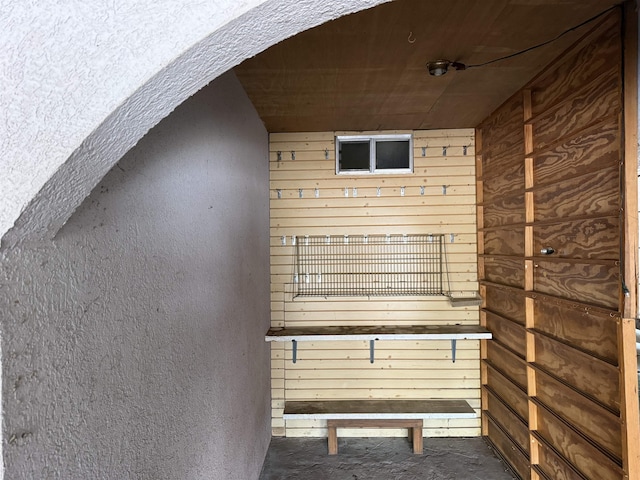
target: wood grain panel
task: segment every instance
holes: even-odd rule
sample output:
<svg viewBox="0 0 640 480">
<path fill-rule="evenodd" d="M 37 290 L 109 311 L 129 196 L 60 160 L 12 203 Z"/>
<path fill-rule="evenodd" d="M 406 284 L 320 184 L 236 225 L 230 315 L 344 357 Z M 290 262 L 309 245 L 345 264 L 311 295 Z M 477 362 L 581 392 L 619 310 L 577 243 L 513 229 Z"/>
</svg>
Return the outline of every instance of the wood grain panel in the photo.
<svg viewBox="0 0 640 480">
<path fill-rule="evenodd" d="M 601 217 L 555 223 L 550 224 L 534 225 L 533 230 L 533 252 L 539 252 L 544 248 L 552 247 L 555 251 L 554 255 L 562 258 L 587 259 L 618 260 L 620 255 L 620 240 L 619 217 Z"/>
<path fill-rule="evenodd" d="M 486 285 L 485 290 L 486 310 L 496 313 L 504 317 L 523 325 L 525 324 L 525 300 L 524 291 L 520 291 L 513 289 L 503 288 L 491 285 Z"/>
<path fill-rule="evenodd" d="M 524 326 L 520 324 L 497 315 L 490 312 L 484 312 L 486 323 L 486 327 L 492 332 L 494 340 L 506 346 L 524 360 L 526 356 L 526 332 Z"/>
<path fill-rule="evenodd" d="M 541 405 L 538 409 L 537 434 L 543 441 L 545 448 L 547 443 L 561 455 L 568 463 L 588 477 L 602 479 L 620 479 L 621 468 L 608 457 L 551 413 Z M 553 464 L 545 465 L 541 462 L 543 469 L 548 472 L 557 470 L 551 468 Z"/>
<path fill-rule="evenodd" d="M 524 260 L 515 257 L 484 256 L 485 279 L 494 283 L 516 287 L 523 288 L 524 284 Z"/>
<path fill-rule="evenodd" d="M 490 255 L 524 256 L 524 228 L 519 227 L 513 228 L 499 228 L 484 231 L 484 254 Z"/>
<path fill-rule="evenodd" d="M 555 480 L 585 480 L 585 478 L 574 469 L 559 455 L 541 440 L 538 447 L 538 459 L 539 463 L 534 466 L 535 473 L 543 475 L 541 478 L 547 478 Z"/>
<path fill-rule="evenodd" d="M 571 304 L 566 304 L 548 299 L 536 298 L 534 302 L 535 314 L 535 329 L 557 338 L 581 350 L 592 354 L 607 361 L 613 365 L 617 365 L 617 319 L 604 312 L 599 312 L 587 305 Z"/>
<path fill-rule="evenodd" d="M 531 85 L 532 93 L 532 113 L 536 115 L 549 109 L 593 79 L 610 70 L 612 65 L 620 66 L 612 60 L 621 58 L 621 41 L 618 31 L 620 19 L 620 10 L 615 10 L 596 28 L 596 32 L 572 48 L 572 54 L 563 56 L 563 61 L 559 61 L 553 64 L 542 75 L 535 79 Z"/>
<path fill-rule="evenodd" d="M 505 431 L 508 431 L 512 441 L 524 452 L 529 454 L 530 450 L 529 432 L 527 424 L 524 422 L 506 405 L 494 394 L 490 390 L 487 393 L 487 401 L 484 407 L 491 417 L 493 421 Z"/>
<path fill-rule="evenodd" d="M 483 202 L 492 202 L 504 196 L 510 196 L 521 192 L 524 185 L 524 167 L 522 154 L 519 152 L 518 154 L 504 158 L 499 161 L 494 161 L 489 165 L 488 161 L 483 161 Z"/>
<path fill-rule="evenodd" d="M 530 479 L 529 459 L 527 455 L 522 452 L 508 435 L 489 418 L 487 423 L 488 425 L 488 435 L 493 445 L 500 453 L 514 471 L 519 475 L 521 479 Z"/>
<path fill-rule="evenodd" d="M 493 156 L 497 156 L 502 152 L 508 152 L 513 150 L 522 148 L 523 140 L 523 132 L 520 127 L 523 117 L 523 108 L 521 95 L 517 94 L 512 97 L 508 100 L 491 115 L 481 126 L 483 142 L 482 149 L 483 158 L 489 158 Z M 486 166 L 490 168 L 489 162 Z"/>
<path fill-rule="evenodd" d="M 601 306 L 608 308 L 617 309 L 619 305 L 619 266 L 571 262 L 538 260 L 535 265 L 534 272 L 534 286 L 535 291 L 575 301 Z"/>
<path fill-rule="evenodd" d="M 559 181 L 613 167 L 617 167 L 621 159 L 619 126 L 617 117 L 611 117 L 559 145 L 554 146 L 548 152 L 538 152 L 534 159 L 534 186 L 557 183 Z"/>
<path fill-rule="evenodd" d="M 492 203 L 483 202 L 483 210 L 484 228 L 524 223 L 525 219 L 524 198 L 524 194 L 520 193 L 510 197 L 502 197 L 495 199 Z"/>
<path fill-rule="evenodd" d="M 534 151 L 542 151 L 547 149 L 555 143 L 560 142 L 592 124 L 599 122 L 602 118 L 609 117 L 619 112 L 621 107 L 619 87 L 620 80 L 618 76 L 605 74 L 584 87 L 579 93 L 571 97 L 550 112 L 535 119 L 534 124 Z"/>
<path fill-rule="evenodd" d="M 618 212 L 620 206 L 619 183 L 619 173 L 617 168 L 612 168 L 600 171 L 597 175 L 585 175 L 565 180 L 553 185 L 534 190 L 535 216 L 536 221 L 545 221 L 583 216 L 604 216 Z"/>
<path fill-rule="evenodd" d="M 527 381 L 526 362 L 521 358 L 499 344 L 495 341 L 487 342 L 487 355 L 486 362 L 501 372 L 505 376 L 523 390 L 527 390 Z"/>
<path fill-rule="evenodd" d="M 524 391 L 488 363 L 484 362 L 487 367 L 487 381 L 486 386 L 505 404 L 515 413 L 517 414 L 524 423 L 528 423 L 529 411 L 527 396 L 526 392 Z"/>
<path fill-rule="evenodd" d="M 619 461 L 622 457 L 621 432 L 622 427 L 619 418 L 595 403 L 554 379 L 541 371 L 537 371 L 536 378 L 536 397 L 547 408 L 570 424 L 578 431 L 612 455 Z"/>
<path fill-rule="evenodd" d="M 610 364 L 542 335 L 535 334 L 535 365 L 568 384 L 605 405 L 619 414 L 620 410 L 620 387 L 619 383 L 620 373 L 618 369 Z"/>
</svg>

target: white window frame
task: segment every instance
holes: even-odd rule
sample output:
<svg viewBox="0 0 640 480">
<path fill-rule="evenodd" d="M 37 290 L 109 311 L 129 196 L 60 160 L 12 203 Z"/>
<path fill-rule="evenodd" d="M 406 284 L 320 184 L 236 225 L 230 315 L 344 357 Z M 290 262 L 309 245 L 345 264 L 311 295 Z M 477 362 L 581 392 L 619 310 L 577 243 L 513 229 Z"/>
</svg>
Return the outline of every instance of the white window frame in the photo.
<svg viewBox="0 0 640 480">
<path fill-rule="evenodd" d="M 352 175 L 409 174 L 413 173 L 413 138 L 412 134 L 377 134 L 373 135 L 339 135 L 335 137 L 336 175 Z M 409 144 L 409 168 L 396 169 L 378 169 L 376 166 L 376 144 L 380 141 L 397 141 L 399 140 L 408 140 Z M 364 142 L 369 141 L 369 170 L 340 170 L 340 147 L 341 143 L 358 142 Z"/>
</svg>

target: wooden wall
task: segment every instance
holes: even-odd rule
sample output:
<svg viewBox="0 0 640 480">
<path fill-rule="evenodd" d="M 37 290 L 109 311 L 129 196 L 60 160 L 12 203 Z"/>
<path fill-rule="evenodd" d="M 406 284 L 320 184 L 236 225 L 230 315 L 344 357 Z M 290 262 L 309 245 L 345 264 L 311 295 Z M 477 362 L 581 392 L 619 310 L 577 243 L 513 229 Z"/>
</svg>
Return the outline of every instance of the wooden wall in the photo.
<svg viewBox="0 0 640 480">
<path fill-rule="evenodd" d="M 480 320 L 494 333 L 494 339 L 482 345 L 482 369 L 483 431 L 522 479 L 634 479 L 637 454 L 637 382 L 625 366 L 632 354 L 627 351 L 630 319 L 624 319 L 624 225 L 623 124 L 622 28 L 619 10 L 594 25 L 589 33 L 477 128 L 478 211 L 479 221 L 479 272 L 484 303 Z M 554 248 L 553 254 L 541 253 L 546 248 Z"/>
<path fill-rule="evenodd" d="M 303 297 L 293 298 L 293 272 L 294 252 L 291 236 L 317 235 L 410 234 L 424 233 L 445 234 L 452 291 L 477 291 L 477 241 L 474 130 L 414 131 L 414 173 L 407 175 L 380 175 L 350 176 L 336 175 L 334 136 L 343 132 L 270 134 L 271 204 L 271 305 L 272 326 L 472 324 L 479 324 L 479 307 L 453 308 L 445 297 L 337 297 L 329 298 Z M 368 342 L 337 342 L 299 342 L 296 364 L 292 362 L 291 343 L 272 343 L 272 372 L 273 434 L 292 436 L 326 436 L 325 422 L 282 420 L 284 400 L 396 398 L 414 399 L 433 398 L 463 398 L 480 411 L 480 358 L 478 341 L 458 341 L 456 363 L 451 362 L 450 341 L 376 341 L 375 363 L 370 364 Z M 453 420 L 430 420 L 425 423 L 425 436 L 480 436 L 480 419 Z M 343 434 L 371 436 L 403 435 L 407 432 L 375 429 L 347 431 Z"/>
</svg>

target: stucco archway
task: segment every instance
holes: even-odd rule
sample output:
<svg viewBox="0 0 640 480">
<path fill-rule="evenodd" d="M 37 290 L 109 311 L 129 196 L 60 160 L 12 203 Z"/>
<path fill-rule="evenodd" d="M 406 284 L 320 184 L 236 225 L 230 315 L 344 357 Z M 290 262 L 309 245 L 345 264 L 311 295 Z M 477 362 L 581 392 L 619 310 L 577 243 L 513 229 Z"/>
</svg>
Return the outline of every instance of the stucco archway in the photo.
<svg viewBox="0 0 640 480">
<path fill-rule="evenodd" d="M 215 2 L 190 1 L 167 5 L 146 1 L 134 5 L 84 5 L 80 2 L 62 9 L 56 3 L 29 5 L 16 2 L 13 8 L 2 13 L 2 23 L 9 26 L 0 36 L 6 55 L 0 72 L 5 89 L 0 98 L 4 129 L 0 185 L 4 200 L 0 206 L 0 236 L 3 246 L 52 237 L 97 183 L 132 146 L 178 105 L 209 82 L 234 66 L 280 41 L 326 21 L 380 4 L 389 0 L 328 0 L 323 2 L 288 0 L 247 0 L 243 2 L 224 1 Z"/>
</svg>

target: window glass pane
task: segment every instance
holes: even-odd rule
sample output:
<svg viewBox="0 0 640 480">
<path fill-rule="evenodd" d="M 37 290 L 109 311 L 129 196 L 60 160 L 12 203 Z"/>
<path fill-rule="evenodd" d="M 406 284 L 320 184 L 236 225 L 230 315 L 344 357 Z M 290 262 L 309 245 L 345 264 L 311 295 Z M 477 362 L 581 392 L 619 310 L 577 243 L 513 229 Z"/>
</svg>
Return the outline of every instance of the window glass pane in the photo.
<svg viewBox="0 0 640 480">
<path fill-rule="evenodd" d="M 410 169 L 409 141 L 405 140 L 399 141 L 376 141 L 376 169 Z"/>
<path fill-rule="evenodd" d="M 351 170 L 360 170 L 369 171 L 370 167 L 370 158 L 369 141 L 358 141 L 354 142 L 340 142 L 340 152 L 339 169 L 340 171 Z"/>
</svg>

